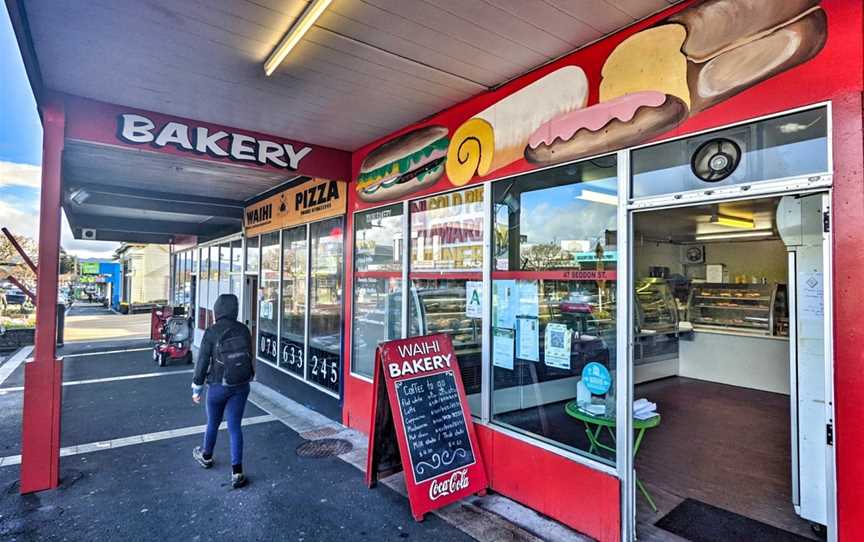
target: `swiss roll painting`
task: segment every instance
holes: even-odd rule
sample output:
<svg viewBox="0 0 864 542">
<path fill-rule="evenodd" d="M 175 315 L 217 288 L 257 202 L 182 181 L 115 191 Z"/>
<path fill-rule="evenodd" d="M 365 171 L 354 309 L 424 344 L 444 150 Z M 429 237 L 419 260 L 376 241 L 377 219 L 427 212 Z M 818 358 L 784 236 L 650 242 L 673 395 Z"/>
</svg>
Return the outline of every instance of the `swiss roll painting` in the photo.
<svg viewBox="0 0 864 542">
<path fill-rule="evenodd" d="M 574 59 L 469 117 L 416 128 L 371 149 L 361 162 L 356 187 L 359 199 L 368 203 L 390 201 L 427 190 L 447 178 L 446 186 L 461 186 L 521 160 L 529 169 L 613 151 L 647 142 L 678 127 L 681 123 L 764 81 L 813 59 L 824 47 L 828 36 L 828 19 L 819 0 L 700 0 L 621 41 L 606 57 L 594 81 Z M 596 103 L 588 105 L 591 95 L 596 96 Z"/>
</svg>

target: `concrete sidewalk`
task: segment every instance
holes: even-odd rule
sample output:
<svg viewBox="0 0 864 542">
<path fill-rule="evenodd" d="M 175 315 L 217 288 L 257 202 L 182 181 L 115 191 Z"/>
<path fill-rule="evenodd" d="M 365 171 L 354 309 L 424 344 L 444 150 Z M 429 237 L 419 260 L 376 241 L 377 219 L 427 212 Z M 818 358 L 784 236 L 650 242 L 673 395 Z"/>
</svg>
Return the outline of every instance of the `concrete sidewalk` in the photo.
<svg viewBox="0 0 864 542">
<path fill-rule="evenodd" d="M 191 376 L 188 365 L 155 366 L 148 349 L 136 348 L 121 351 L 69 354 L 64 361 L 61 488 L 24 497 L 17 495 L 20 453 L 21 364 L 0 385 L 0 519 L 0 540 L 180 540 L 403 540 L 586 540 L 578 535 L 498 495 L 466 500 L 448 507 L 418 523 L 412 519 L 401 473 L 390 477 L 372 491 L 363 482 L 367 439 L 361 434 L 348 429 L 256 383 L 244 416 L 245 466 L 251 485 L 239 490 L 230 489 L 227 434 L 222 430 L 215 454 L 217 467 L 203 471 L 191 458 L 191 449 L 201 441 L 205 420 L 204 408 L 191 403 L 189 387 Z M 297 447 L 322 438 L 346 439 L 353 448 L 342 455 L 319 458 L 300 457 Z"/>
<path fill-rule="evenodd" d="M 125 340 L 149 338 L 150 332 L 150 313 L 126 315 L 118 314 L 98 304 L 90 304 L 82 302 L 75 302 L 71 308 L 67 311 L 64 341 L 69 342 L 115 340 Z"/>
</svg>

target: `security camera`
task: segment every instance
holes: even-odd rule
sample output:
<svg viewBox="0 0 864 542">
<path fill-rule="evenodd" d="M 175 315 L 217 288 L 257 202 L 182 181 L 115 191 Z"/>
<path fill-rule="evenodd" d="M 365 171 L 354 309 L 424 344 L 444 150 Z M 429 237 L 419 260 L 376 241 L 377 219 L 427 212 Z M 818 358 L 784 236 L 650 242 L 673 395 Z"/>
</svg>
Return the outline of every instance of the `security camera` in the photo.
<svg viewBox="0 0 864 542">
<path fill-rule="evenodd" d="M 81 231 L 81 238 L 84 240 L 96 240 L 96 230 L 94 229 L 83 228 Z"/>
</svg>

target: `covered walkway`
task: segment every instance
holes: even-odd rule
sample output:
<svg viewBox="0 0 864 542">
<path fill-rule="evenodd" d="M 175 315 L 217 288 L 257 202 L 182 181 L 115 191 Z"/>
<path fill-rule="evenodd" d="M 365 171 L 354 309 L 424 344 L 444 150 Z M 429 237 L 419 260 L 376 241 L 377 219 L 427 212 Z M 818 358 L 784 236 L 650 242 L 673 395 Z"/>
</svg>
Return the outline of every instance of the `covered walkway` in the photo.
<svg viewBox="0 0 864 542">
<path fill-rule="evenodd" d="M 296 448 L 315 433 L 302 435 L 257 406 L 254 396 L 245 413 L 246 465 L 251 484 L 246 489 L 230 490 L 227 435 L 223 429 L 216 447 L 217 467 L 204 472 L 191 458 L 191 449 L 200 442 L 205 420 L 203 409 L 189 400 L 190 369 L 186 366 L 156 367 L 147 349 L 128 342 L 132 349 L 110 352 L 90 351 L 65 356 L 63 383 L 63 422 L 59 491 L 18 497 L 23 364 L 18 366 L 0 386 L 0 538 L 110 540 L 122 534 L 125 539 L 248 540 L 272 539 L 273 533 L 290 540 L 401 540 L 472 540 L 468 536 L 433 516 L 424 524 L 414 523 L 406 500 L 388 487 L 369 492 L 362 481 L 362 473 L 338 457 L 315 459 L 297 457 Z"/>
</svg>

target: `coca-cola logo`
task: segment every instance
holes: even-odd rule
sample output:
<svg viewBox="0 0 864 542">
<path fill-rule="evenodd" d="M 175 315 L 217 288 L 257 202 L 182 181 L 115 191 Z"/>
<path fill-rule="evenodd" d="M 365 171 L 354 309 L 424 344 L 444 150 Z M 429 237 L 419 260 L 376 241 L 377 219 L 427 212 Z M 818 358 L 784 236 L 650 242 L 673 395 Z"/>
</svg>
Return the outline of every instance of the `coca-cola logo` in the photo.
<svg viewBox="0 0 864 542">
<path fill-rule="evenodd" d="M 443 479 L 433 479 L 429 487 L 429 498 L 434 501 L 442 497 L 450 495 L 469 487 L 468 469 L 466 468 L 452 473 L 449 478 Z"/>
</svg>

